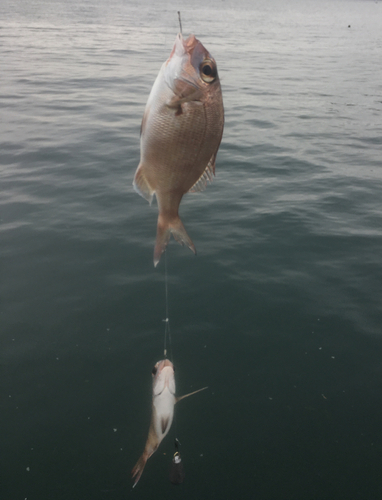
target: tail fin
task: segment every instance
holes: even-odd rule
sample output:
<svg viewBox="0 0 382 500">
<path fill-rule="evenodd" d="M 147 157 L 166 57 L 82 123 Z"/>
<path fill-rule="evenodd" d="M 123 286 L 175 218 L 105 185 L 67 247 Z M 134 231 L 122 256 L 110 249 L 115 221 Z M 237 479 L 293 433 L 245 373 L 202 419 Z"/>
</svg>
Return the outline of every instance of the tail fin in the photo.
<svg viewBox="0 0 382 500">
<path fill-rule="evenodd" d="M 136 478 L 134 482 L 133 487 L 135 487 L 139 480 L 141 476 L 145 466 L 148 458 L 148 454 L 144 452 L 138 460 L 132 471 L 132 478 Z"/>
<path fill-rule="evenodd" d="M 178 215 L 170 219 L 162 214 L 159 214 L 158 218 L 156 242 L 154 252 L 154 266 L 156 267 L 160 260 L 162 254 L 165 250 L 172 234 L 176 240 L 182 245 L 186 244 L 196 255 L 196 250 L 194 245 L 187 233 Z"/>
</svg>

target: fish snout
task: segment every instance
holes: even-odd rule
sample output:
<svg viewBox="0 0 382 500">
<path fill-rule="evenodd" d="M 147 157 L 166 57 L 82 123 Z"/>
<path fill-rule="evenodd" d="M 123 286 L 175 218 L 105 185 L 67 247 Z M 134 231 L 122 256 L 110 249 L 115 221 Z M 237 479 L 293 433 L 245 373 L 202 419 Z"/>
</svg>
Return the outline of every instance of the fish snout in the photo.
<svg viewBox="0 0 382 500">
<path fill-rule="evenodd" d="M 162 361 L 160 366 L 158 366 L 157 371 L 154 375 L 153 386 L 153 393 L 155 397 L 163 393 L 167 389 L 175 397 L 175 382 L 174 371 L 172 363 L 167 360 Z M 164 367 L 164 362 L 166 364 Z"/>
<path fill-rule="evenodd" d="M 166 366 L 172 367 L 173 369 L 173 365 L 171 361 L 167 359 L 163 360 L 161 360 L 156 363 L 152 370 L 152 373 L 154 376 L 161 372 Z"/>
<path fill-rule="evenodd" d="M 174 368 L 173 365 L 173 364 L 170 360 L 166 359 L 162 361 L 163 363 L 163 367 L 170 366 L 168 367 Z"/>
<path fill-rule="evenodd" d="M 169 367 L 173 369 L 173 363 L 169 360 L 167 359 L 159 361 L 157 364 L 156 364 L 158 372 L 162 371 L 164 368 Z"/>
</svg>

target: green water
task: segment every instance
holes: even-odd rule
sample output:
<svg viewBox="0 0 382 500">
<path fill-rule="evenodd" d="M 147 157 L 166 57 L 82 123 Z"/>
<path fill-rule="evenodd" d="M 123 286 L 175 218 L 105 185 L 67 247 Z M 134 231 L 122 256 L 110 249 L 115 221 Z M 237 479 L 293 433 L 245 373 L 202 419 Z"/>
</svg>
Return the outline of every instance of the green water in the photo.
<svg viewBox="0 0 382 500">
<path fill-rule="evenodd" d="M 0 4 L 1 78 L 0 105 L 0 252 L 1 473 L 0 498 L 6 500 L 94 500 L 132 498 L 233 499 L 371 499 L 380 496 L 381 417 L 382 225 L 381 193 L 382 111 L 380 62 L 382 22 L 381 3 L 358 0 L 266 2 L 155 3 L 26 0 Z M 194 32 L 218 62 L 227 120 L 216 168 L 216 180 L 202 193 L 184 196 L 180 209 L 182 220 L 197 249 L 197 257 L 173 241 L 168 248 L 169 310 L 178 395 L 208 385 L 210 389 L 178 403 L 173 429 L 150 460 L 135 490 L 131 489 L 130 471 L 144 448 L 150 419 L 151 368 L 162 357 L 165 309 L 164 262 L 154 269 L 152 264 L 157 212 L 133 191 L 132 180 L 139 161 L 139 129 L 145 103 L 160 66 L 169 54 L 178 29 L 176 11 L 181 9 L 184 33 Z M 167 480 L 175 435 L 179 438 L 187 479 L 176 488 Z"/>
</svg>

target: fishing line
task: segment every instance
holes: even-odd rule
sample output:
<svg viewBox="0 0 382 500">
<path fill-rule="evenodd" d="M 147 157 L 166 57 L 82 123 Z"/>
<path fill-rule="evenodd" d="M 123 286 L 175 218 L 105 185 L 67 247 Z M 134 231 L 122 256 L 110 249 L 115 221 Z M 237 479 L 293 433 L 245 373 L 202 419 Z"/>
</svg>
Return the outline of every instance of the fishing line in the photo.
<svg viewBox="0 0 382 500">
<path fill-rule="evenodd" d="M 165 322 L 164 345 L 164 357 L 167 358 L 167 338 L 168 336 L 170 346 L 171 354 L 171 359 L 173 363 L 173 357 L 171 337 L 169 317 L 168 306 L 168 283 L 167 260 L 167 248 L 164 252 L 165 256 L 165 296 L 166 310 L 165 308 L 166 316 L 163 321 Z M 180 31 L 182 35 L 182 28 L 181 15 L 180 11 L 177 11 L 179 23 Z"/>
<path fill-rule="evenodd" d="M 179 452 L 179 447 L 180 443 L 177 437 L 177 423 L 176 412 L 174 412 L 173 421 L 173 426 L 175 438 L 174 439 L 175 452 L 172 459 L 169 476 L 170 482 L 175 485 L 180 484 L 183 482 L 185 475 L 181 456 Z M 164 253 L 165 267 L 165 310 L 166 316 L 164 320 L 165 324 L 164 341 L 164 357 L 167 358 L 167 339 L 169 344 L 171 360 L 173 363 L 173 354 L 169 315 L 168 281 L 167 248 Z"/>
<path fill-rule="evenodd" d="M 173 363 L 173 357 L 171 337 L 169 317 L 168 306 L 169 301 L 168 300 L 168 283 L 167 260 L 167 248 L 164 252 L 165 256 L 165 290 L 166 316 L 164 321 L 165 323 L 164 346 L 164 355 L 167 359 L 167 338 L 168 336 L 170 346 L 171 354 L 171 359 Z M 180 11 L 177 11 L 179 23 L 180 31 L 182 35 L 182 30 L 181 15 Z"/>
<path fill-rule="evenodd" d="M 173 421 L 175 438 L 174 440 L 175 452 L 172 459 L 169 477 L 171 483 L 175 485 L 181 484 L 183 482 L 185 475 L 182 460 L 179 451 L 179 447 L 180 443 L 177 437 L 177 420 L 174 412 Z M 163 321 L 165 322 L 164 343 L 164 356 L 167 360 L 167 339 L 168 339 L 172 364 L 173 362 L 173 354 L 171 334 L 170 326 L 169 313 L 168 283 L 167 250 L 164 251 L 165 269 L 165 318 Z M 180 31 L 182 35 L 182 27 L 180 11 L 178 11 L 178 16 Z"/>
<path fill-rule="evenodd" d="M 168 282 L 167 259 L 167 249 L 164 253 L 165 255 L 165 311 L 165 318 L 163 321 L 165 322 L 164 343 L 164 357 L 167 358 L 167 338 L 169 343 L 171 359 L 173 359 L 172 344 L 170 326 L 169 315 L 169 311 L 168 288 Z"/>
<path fill-rule="evenodd" d="M 178 18 L 179 22 L 180 32 L 182 35 L 182 30 L 181 15 L 179 10 L 178 12 Z"/>
</svg>

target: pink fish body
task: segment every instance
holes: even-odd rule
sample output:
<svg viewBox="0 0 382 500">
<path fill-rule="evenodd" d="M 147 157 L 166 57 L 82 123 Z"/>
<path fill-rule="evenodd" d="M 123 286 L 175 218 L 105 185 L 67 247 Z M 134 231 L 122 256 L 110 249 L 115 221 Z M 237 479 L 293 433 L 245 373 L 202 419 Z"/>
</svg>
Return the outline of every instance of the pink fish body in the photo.
<svg viewBox="0 0 382 500">
<path fill-rule="evenodd" d="M 196 254 L 195 247 L 184 227 L 178 214 L 179 205 L 184 194 L 190 191 L 202 191 L 215 174 L 215 160 L 222 136 L 224 124 L 224 112 L 221 88 L 215 60 L 198 40 L 191 34 L 185 41 L 179 32 L 169 58 L 162 66 L 149 96 L 142 122 L 141 133 L 141 156 L 133 184 L 136 191 L 151 203 L 154 193 L 157 200 L 159 213 L 158 217 L 156 243 L 154 253 L 154 265 L 157 265 L 163 252 L 166 248 L 172 234 L 177 241 L 186 245 Z"/>
</svg>

